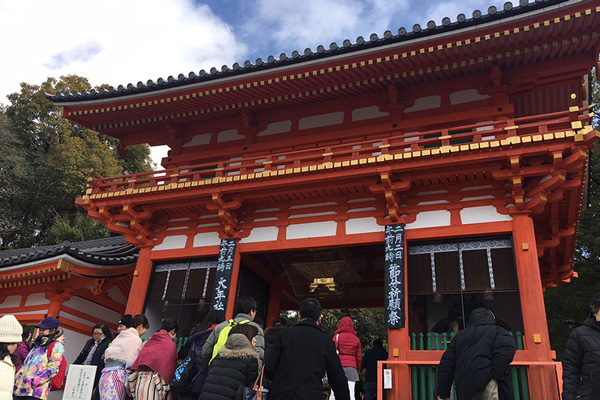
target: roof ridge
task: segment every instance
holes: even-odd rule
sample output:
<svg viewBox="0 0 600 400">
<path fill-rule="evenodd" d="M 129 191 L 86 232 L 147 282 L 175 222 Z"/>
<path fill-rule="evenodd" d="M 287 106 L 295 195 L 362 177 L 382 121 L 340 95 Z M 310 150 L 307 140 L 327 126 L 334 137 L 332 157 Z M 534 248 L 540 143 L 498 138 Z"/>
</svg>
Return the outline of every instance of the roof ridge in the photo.
<svg viewBox="0 0 600 400">
<path fill-rule="evenodd" d="M 488 7 L 488 13 L 483 15 L 480 10 L 473 10 L 471 18 L 467 18 L 463 13 L 458 14 L 454 23 L 449 17 L 443 17 L 440 27 L 431 19 L 423 30 L 420 24 L 414 24 L 410 33 L 403 27 L 399 28 L 396 36 L 390 30 L 385 31 L 382 39 L 375 33 L 371 34 L 368 42 L 361 36 L 357 37 L 356 42 L 352 43 L 349 39 L 343 40 L 341 47 L 335 42 L 331 43 L 328 50 L 322 45 L 317 46 L 315 53 L 311 48 L 306 48 L 302 54 L 296 50 L 292 51 L 290 57 L 285 53 L 281 53 L 278 60 L 272 55 L 267 57 L 266 63 L 262 58 L 258 58 L 254 64 L 247 59 L 242 65 L 236 62 L 230 67 L 224 64 L 220 70 L 213 66 L 208 72 L 201 70 L 196 74 L 193 70 L 187 76 L 180 72 L 177 78 L 170 76 L 166 79 L 158 78 L 155 83 L 151 78 L 144 84 L 141 80 L 135 85 L 131 83 L 114 87 L 86 90 L 79 92 L 71 92 L 69 88 L 59 91 L 54 95 L 46 93 L 47 98 L 58 103 L 65 102 L 107 99 L 121 97 L 136 94 L 147 93 L 189 85 L 252 72 L 266 70 L 285 65 L 290 65 L 367 49 L 379 47 L 432 35 L 435 35 L 514 16 L 566 2 L 571 0 L 519 0 L 519 5 L 514 7 L 512 2 L 506 1 L 501 11 L 495 6 Z"/>
</svg>

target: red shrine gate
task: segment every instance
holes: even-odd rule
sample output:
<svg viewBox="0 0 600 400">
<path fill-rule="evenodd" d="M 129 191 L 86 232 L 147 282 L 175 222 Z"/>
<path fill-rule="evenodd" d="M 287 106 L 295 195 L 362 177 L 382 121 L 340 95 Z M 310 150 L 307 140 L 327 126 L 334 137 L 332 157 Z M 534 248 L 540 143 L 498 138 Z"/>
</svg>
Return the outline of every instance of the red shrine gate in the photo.
<svg viewBox="0 0 600 400">
<path fill-rule="evenodd" d="M 257 296 L 268 324 L 283 310 L 296 309 L 303 296 L 319 296 L 326 308 L 385 307 L 393 318 L 388 339 L 394 389 L 387 394 L 389 399 L 433 397 L 424 382 L 435 378 L 428 368 L 438 363 L 446 337 L 431 335 L 427 346 L 416 343 L 420 334 L 451 331 L 462 319 L 463 309 L 482 302 L 489 305 L 523 343 L 514 360 L 522 368 L 521 389 L 535 399 L 558 399 L 557 380 L 544 312 L 543 289 L 576 277 L 572 264 L 577 226 L 585 184 L 587 153 L 597 139 L 588 102 L 588 70 L 598 61 L 600 9 L 594 1 L 546 1 L 480 13 L 420 28 L 357 41 L 275 58 L 148 83 L 81 93 L 60 92 L 50 98 L 64 108 L 64 118 L 121 140 L 122 149 L 132 144 L 169 145 L 172 152 L 162 161 L 165 170 L 134 175 L 91 179 L 87 193 L 76 203 L 140 250 L 127 305 L 130 314 L 150 309 L 187 316 L 194 307 L 223 305 L 231 316 L 236 295 Z M 386 227 L 397 228 L 394 245 L 386 247 Z"/>
</svg>

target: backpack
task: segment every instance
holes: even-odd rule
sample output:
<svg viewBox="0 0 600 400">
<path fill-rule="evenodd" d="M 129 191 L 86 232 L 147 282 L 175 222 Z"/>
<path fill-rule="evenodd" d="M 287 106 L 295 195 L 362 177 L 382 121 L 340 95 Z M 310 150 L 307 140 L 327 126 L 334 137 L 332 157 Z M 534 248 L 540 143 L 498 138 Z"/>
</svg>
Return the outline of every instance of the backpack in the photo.
<svg viewBox="0 0 600 400">
<path fill-rule="evenodd" d="M 67 362 L 64 356 L 61 356 L 61 360 L 58 373 L 51 379 L 50 386 L 50 391 L 53 391 L 62 389 L 64 384 L 67 366 Z M 47 356 L 48 360 L 50 359 L 55 342 L 52 342 L 49 346 L 47 352 Z"/>
<path fill-rule="evenodd" d="M 204 366 L 198 371 L 196 371 L 196 357 L 195 343 L 194 343 L 186 358 L 181 362 L 174 372 L 174 376 L 170 386 L 172 391 L 175 393 L 180 393 L 189 392 L 196 377 L 204 370 Z"/>
<path fill-rule="evenodd" d="M 220 332 L 216 343 L 213 348 L 213 352 L 209 364 L 211 363 L 218 353 L 218 352 L 225 344 L 229 335 L 230 330 L 239 323 L 234 321 L 234 319 L 230 319 L 228 325 L 223 328 Z M 245 323 L 252 322 L 249 320 L 244 320 L 239 322 L 240 325 Z"/>
</svg>

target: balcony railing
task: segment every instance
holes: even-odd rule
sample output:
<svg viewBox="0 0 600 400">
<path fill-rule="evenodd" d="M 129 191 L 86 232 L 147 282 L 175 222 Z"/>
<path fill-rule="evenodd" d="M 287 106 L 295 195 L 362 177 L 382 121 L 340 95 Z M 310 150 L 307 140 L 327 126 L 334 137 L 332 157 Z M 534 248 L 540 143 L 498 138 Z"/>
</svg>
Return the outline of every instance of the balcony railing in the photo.
<svg viewBox="0 0 600 400">
<path fill-rule="evenodd" d="M 396 134 L 393 129 L 372 134 L 364 139 L 327 147 L 288 151 L 236 158 L 220 162 L 211 162 L 152 172 L 103 178 L 97 177 L 91 180 L 86 195 L 93 199 L 165 190 L 170 189 L 244 181 L 248 179 L 282 176 L 293 174 L 308 174 L 333 168 L 349 169 L 366 165 L 376 165 L 397 160 L 436 156 L 442 154 L 493 148 L 515 144 L 537 142 L 574 137 L 577 141 L 581 135 L 576 134 L 588 132 L 591 128 L 583 126 L 591 120 L 587 108 L 572 107 L 569 111 L 498 121 L 490 121 L 435 130 Z"/>
</svg>

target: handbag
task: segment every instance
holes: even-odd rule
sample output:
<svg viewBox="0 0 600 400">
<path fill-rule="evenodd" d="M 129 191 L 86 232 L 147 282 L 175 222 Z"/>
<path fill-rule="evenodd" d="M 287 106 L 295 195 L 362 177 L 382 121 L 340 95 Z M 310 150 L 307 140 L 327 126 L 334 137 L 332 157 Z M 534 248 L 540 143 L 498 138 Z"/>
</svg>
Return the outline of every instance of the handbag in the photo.
<svg viewBox="0 0 600 400">
<path fill-rule="evenodd" d="M 255 382 L 251 388 L 243 386 L 239 386 L 236 398 L 236 400 L 268 400 L 268 390 L 264 389 L 262 385 L 263 376 L 264 372 L 264 366 L 263 366 Z"/>
</svg>

